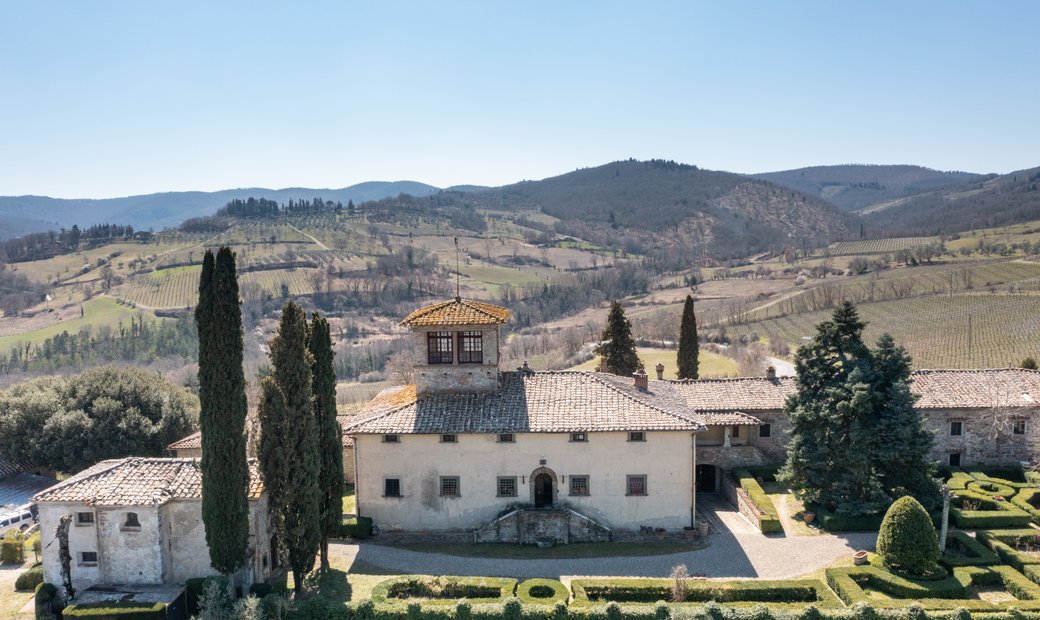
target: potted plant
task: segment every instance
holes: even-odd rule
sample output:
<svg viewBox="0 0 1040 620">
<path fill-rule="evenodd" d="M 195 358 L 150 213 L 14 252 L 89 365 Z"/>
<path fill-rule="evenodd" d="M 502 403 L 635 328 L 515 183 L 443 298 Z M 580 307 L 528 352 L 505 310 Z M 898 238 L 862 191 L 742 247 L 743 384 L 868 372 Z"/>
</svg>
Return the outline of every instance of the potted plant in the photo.
<svg viewBox="0 0 1040 620">
<path fill-rule="evenodd" d="M 803 521 L 807 524 L 812 524 L 815 518 L 815 513 L 808 511 L 803 512 Z"/>
<path fill-rule="evenodd" d="M 700 538 L 704 538 L 708 535 L 709 531 L 709 524 L 707 520 L 702 520 L 697 523 L 697 528 L 698 534 Z"/>
<path fill-rule="evenodd" d="M 853 561 L 856 566 L 864 565 L 868 563 L 868 552 L 864 550 L 859 550 L 853 553 Z"/>
</svg>

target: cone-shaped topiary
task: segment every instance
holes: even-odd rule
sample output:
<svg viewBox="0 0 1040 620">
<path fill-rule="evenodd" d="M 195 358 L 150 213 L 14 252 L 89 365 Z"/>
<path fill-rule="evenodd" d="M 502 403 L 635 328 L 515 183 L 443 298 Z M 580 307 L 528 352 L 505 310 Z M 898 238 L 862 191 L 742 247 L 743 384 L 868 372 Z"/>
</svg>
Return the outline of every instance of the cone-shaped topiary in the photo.
<svg viewBox="0 0 1040 620">
<path fill-rule="evenodd" d="M 938 537 L 929 515 L 921 504 L 911 496 L 905 496 L 894 502 L 886 513 L 881 526 L 877 543 L 877 552 L 886 566 L 914 575 L 923 575 L 935 571 L 940 555 Z"/>
</svg>

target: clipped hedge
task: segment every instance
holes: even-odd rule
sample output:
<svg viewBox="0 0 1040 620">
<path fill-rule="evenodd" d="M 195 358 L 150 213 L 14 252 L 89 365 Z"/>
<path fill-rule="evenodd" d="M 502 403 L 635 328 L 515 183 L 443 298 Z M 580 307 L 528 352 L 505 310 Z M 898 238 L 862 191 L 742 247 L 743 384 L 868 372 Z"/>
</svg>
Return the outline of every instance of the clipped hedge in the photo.
<svg viewBox="0 0 1040 620">
<path fill-rule="evenodd" d="M 1036 497 L 1040 492 L 1040 488 L 1034 487 L 1027 487 L 1019 490 L 1017 494 L 1010 500 L 1013 505 L 1022 510 L 1029 513 L 1034 522 L 1040 522 L 1040 509 L 1032 502 L 1036 501 L 1040 505 L 1040 497 Z"/>
<path fill-rule="evenodd" d="M 52 620 L 58 617 L 54 609 L 58 592 L 56 587 L 49 583 L 41 583 L 36 589 L 34 597 L 34 602 L 35 616 L 36 620 Z"/>
<path fill-rule="evenodd" d="M 751 473 L 746 469 L 733 470 L 732 475 L 741 488 L 746 492 L 749 498 L 758 511 L 758 527 L 764 533 L 779 532 L 783 531 L 775 506 L 764 490 Z"/>
<path fill-rule="evenodd" d="M 841 608 L 841 601 L 820 580 L 753 580 L 729 581 L 688 580 L 688 595 L 684 603 L 702 604 L 710 601 L 735 605 L 765 604 L 770 606 L 786 608 L 813 605 L 820 608 Z M 669 579 L 575 579 L 570 583 L 574 595 L 570 606 L 576 608 L 587 607 L 599 603 L 640 603 L 645 604 L 671 600 L 673 580 Z"/>
<path fill-rule="evenodd" d="M 940 560 L 941 564 L 949 568 L 960 566 L 986 566 L 1000 564 L 1000 559 L 996 553 L 968 534 L 960 531 L 952 531 L 947 534 L 947 550 Z M 957 553 L 953 553 L 955 549 Z"/>
<path fill-rule="evenodd" d="M 989 529 L 1021 527 L 1030 523 L 1032 518 L 1029 513 L 1005 501 L 1006 502 L 991 502 L 998 508 L 991 510 L 965 510 L 954 505 L 950 505 L 950 518 L 958 528 L 973 529 Z"/>
<path fill-rule="evenodd" d="M 17 530 L 12 530 L 0 541 L 0 561 L 5 564 L 22 564 L 25 560 L 24 545 L 25 547 L 25 537 Z"/>
<path fill-rule="evenodd" d="M 151 604 L 111 602 L 100 604 L 74 604 L 67 607 L 62 611 L 62 618 L 98 618 L 108 620 L 166 620 L 166 604 L 162 603 Z"/>
<path fill-rule="evenodd" d="M 34 591 L 39 585 L 43 583 L 43 570 L 42 566 L 37 565 L 21 573 L 17 578 L 15 582 L 15 588 L 19 591 Z"/>
<path fill-rule="evenodd" d="M 1026 567 L 1033 565 L 1040 565 L 1040 556 L 1032 555 L 1021 552 L 1016 549 L 1020 541 L 1036 539 L 1040 535 L 1040 531 L 1027 528 L 1026 529 L 987 531 L 977 532 L 977 540 L 996 553 L 1002 562 L 1011 566 L 1020 571 L 1025 572 Z"/>
<path fill-rule="evenodd" d="M 558 602 L 566 603 L 571 593 L 561 581 L 549 579 L 530 579 L 518 584 L 515 596 L 523 603 L 530 604 L 552 605 Z"/>
<path fill-rule="evenodd" d="M 385 580 L 373 588 L 371 598 L 374 603 L 397 603 L 420 602 L 428 604 L 454 604 L 458 599 L 465 598 L 472 604 L 491 603 L 500 602 L 511 597 L 517 586 L 517 580 L 511 578 L 432 576 L 406 575 Z"/>
<path fill-rule="evenodd" d="M 832 532 L 839 531 L 862 532 L 879 531 L 884 514 L 848 516 L 837 515 L 820 505 L 811 504 L 806 506 L 806 510 L 812 512 L 816 515 L 816 521 L 825 529 Z"/>
<path fill-rule="evenodd" d="M 1040 586 L 1009 566 L 981 567 L 977 566 L 957 567 L 953 569 L 953 575 L 942 580 L 924 581 L 911 581 L 875 566 L 825 569 L 826 580 L 843 602 L 850 606 L 858 604 L 869 603 L 876 607 L 895 608 L 908 607 L 915 604 L 927 609 L 953 609 L 962 608 L 972 611 L 1012 609 L 1040 611 Z M 970 586 L 999 585 L 1018 599 L 1004 603 L 993 603 L 978 599 L 967 599 Z M 871 597 L 863 588 L 874 590 L 891 597 L 887 600 Z"/>
<path fill-rule="evenodd" d="M 370 517 L 358 516 L 348 519 L 342 520 L 338 529 L 333 536 L 337 538 L 343 538 L 366 539 L 371 537 L 373 528 L 373 521 Z"/>
</svg>

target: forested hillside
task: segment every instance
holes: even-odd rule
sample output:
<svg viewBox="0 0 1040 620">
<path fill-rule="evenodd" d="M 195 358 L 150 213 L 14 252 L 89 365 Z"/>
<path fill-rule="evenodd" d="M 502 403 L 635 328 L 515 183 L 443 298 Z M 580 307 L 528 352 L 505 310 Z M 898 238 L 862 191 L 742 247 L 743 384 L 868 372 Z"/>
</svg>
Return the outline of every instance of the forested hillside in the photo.
<svg viewBox="0 0 1040 620">
<path fill-rule="evenodd" d="M 844 210 L 853 211 L 883 202 L 918 194 L 961 185 L 966 182 L 982 179 L 983 175 L 957 171 L 940 171 L 913 165 L 869 165 L 848 164 L 844 165 L 816 166 L 783 171 L 755 174 L 751 176 L 822 198 Z"/>
</svg>

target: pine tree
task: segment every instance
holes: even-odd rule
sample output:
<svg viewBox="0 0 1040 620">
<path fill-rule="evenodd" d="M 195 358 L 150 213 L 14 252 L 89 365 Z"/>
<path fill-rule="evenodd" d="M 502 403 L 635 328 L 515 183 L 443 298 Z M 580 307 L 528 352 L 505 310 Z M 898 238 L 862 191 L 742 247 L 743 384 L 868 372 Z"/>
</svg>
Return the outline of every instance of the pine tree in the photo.
<svg viewBox="0 0 1040 620">
<path fill-rule="evenodd" d="M 261 468 L 281 541 L 287 552 L 289 565 L 292 570 L 297 594 L 301 594 L 303 578 L 313 567 L 321 539 L 319 475 L 320 470 L 319 435 L 312 391 L 312 358 L 308 350 L 308 327 L 305 314 L 299 306 L 290 300 L 283 308 L 277 334 L 270 342 L 270 356 L 273 368 L 272 375 L 263 381 L 260 411 L 261 435 L 259 450 Z"/>
<path fill-rule="evenodd" d="M 337 419 L 336 398 L 336 379 L 330 329 L 327 321 L 316 313 L 312 317 L 308 349 L 313 357 L 312 376 L 312 385 L 314 396 L 314 408 L 319 438 L 320 468 L 319 478 L 321 525 L 321 567 L 329 568 L 328 542 L 342 518 L 343 472 L 343 455 L 342 430 Z"/>
<path fill-rule="evenodd" d="M 614 301 L 611 305 L 606 326 L 601 336 L 601 341 L 596 349 L 596 353 L 604 358 L 607 372 L 619 375 L 632 375 L 641 365 L 631 333 L 631 323 L 626 317 L 620 302 Z"/>
<path fill-rule="evenodd" d="M 885 509 L 894 498 L 910 492 L 929 504 L 936 493 L 926 458 L 931 446 L 931 439 L 923 430 L 908 387 L 910 360 L 903 350 L 895 346 L 890 337 L 882 337 L 875 352 L 862 342 L 863 325 L 852 303 L 846 302 L 834 312 L 832 320 L 819 324 L 814 340 L 797 351 L 798 391 L 785 403 L 785 412 L 792 426 L 786 463 L 779 476 L 806 502 L 819 504 L 842 515 L 876 514 Z"/>
<path fill-rule="evenodd" d="M 224 574 L 231 574 L 240 568 L 244 559 L 249 534 L 248 513 L 249 472 L 246 452 L 245 421 L 247 410 L 243 364 L 243 339 L 238 287 L 234 255 L 228 247 L 221 247 L 215 258 L 210 250 L 206 252 L 200 281 L 196 320 L 199 337 L 199 388 L 202 455 L 200 466 L 202 474 L 202 514 L 212 567 Z"/>
<path fill-rule="evenodd" d="M 685 301 L 681 321 L 677 358 L 678 370 L 677 374 L 680 379 L 697 379 L 699 370 L 699 348 L 696 318 L 694 308 L 694 300 L 689 294 Z"/>
</svg>

